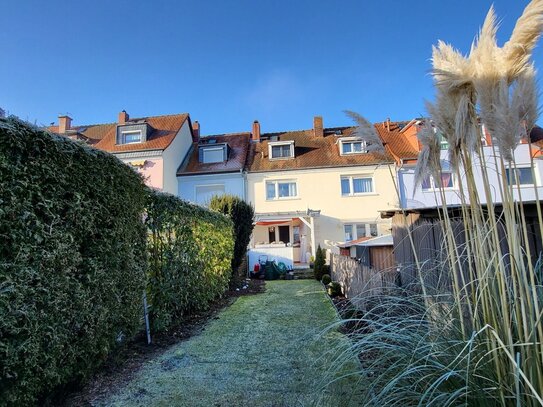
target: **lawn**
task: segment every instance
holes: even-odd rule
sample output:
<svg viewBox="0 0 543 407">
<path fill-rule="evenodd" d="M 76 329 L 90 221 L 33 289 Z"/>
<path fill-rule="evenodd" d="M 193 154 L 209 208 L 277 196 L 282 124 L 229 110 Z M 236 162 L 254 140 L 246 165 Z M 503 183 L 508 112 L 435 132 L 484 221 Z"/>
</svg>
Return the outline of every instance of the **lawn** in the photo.
<svg viewBox="0 0 543 407">
<path fill-rule="evenodd" d="M 174 346 L 155 359 L 145 364 L 132 381 L 114 392 L 108 399 L 99 401 L 98 405 L 139 406 L 292 406 L 312 405 L 339 406 L 358 405 L 351 394 L 360 378 L 354 375 L 339 379 L 329 386 L 325 385 L 345 374 L 353 373 L 358 366 L 355 357 L 340 369 L 334 369 L 334 358 L 349 347 L 348 339 L 336 331 L 323 329 L 337 321 L 336 313 L 318 282 L 312 280 L 266 282 L 266 293 L 241 297 L 209 324 L 201 334 Z"/>
</svg>

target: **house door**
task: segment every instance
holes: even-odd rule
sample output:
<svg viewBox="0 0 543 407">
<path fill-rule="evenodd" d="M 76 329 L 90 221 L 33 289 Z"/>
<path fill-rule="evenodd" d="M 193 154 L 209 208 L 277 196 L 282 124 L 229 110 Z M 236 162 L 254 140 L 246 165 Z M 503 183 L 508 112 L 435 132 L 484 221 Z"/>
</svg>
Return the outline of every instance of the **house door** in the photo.
<svg viewBox="0 0 543 407">
<path fill-rule="evenodd" d="M 288 226 L 279 226 L 279 240 L 285 244 L 290 243 L 290 227 Z"/>
<path fill-rule="evenodd" d="M 275 228 L 276 227 L 272 226 L 268 228 L 268 233 L 269 243 L 274 243 L 276 241 L 275 232 Z"/>
</svg>

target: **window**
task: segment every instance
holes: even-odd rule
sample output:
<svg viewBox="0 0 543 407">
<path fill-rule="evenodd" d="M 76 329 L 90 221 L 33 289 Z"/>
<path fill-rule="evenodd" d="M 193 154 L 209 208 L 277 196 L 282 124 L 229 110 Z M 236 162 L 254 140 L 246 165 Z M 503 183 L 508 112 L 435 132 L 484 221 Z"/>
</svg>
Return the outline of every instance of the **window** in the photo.
<svg viewBox="0 0 543 407">
<path fill-rule="evenodd" d="M 227 160 L 227 144 L 218 144 L 211 146 L 199 146 L 199 161 L 206 164 L 210 163 L 214 163 L 223 162 Z"/>
<path fill-rule="evenodd" d="M 221 147 L 217 147 L 209 148 L 211 147 L 202 148 L 202 163 L 214 163 L 221 162 L 225 161 L 225 155 L 224 150 L 225 150 L 224 146 L 219 146 Z"/>
<path fill-rule="evenodd" d="M 439 141 L 441 150 L 448 150 L 449 145 L 447 140 L 444 136 L 443 133 L 438 130 L 434 128 L 434 131 Z"/>
<path fill-rule="evenodd" d="M 359 223 L 354 225 L 356 229 L 356 239 L 359 239 L 365 237 L 374 237 L 378 236 L 378 231 L 377 224 L 375 223 Z M 353 226 L 351 225 L 345 225 L 348 226 Z"/>
<path fill-rule="evenodd" d="M 293 140 L 288 142 L 269 142 L 269 155 L 270 159 L 285 159 L 294 157 L 294 144 Z"/>
<path fill-rule="evenodd" d="M 266 184 L 266 199 L 268 200 L 285 199 L 297 197 L 297 185 L 295 181 L 267 181 Z"/>
<path fill-rule="evenodd" d="M 293 244 L 300 244 L 300 227 L 298 226 L 293 226 Z"/>
<path fill-rule="evenodd" d="M 346 242 L 351 241 L 354 239 L 353 236 L 353 225 L 351 224 L 347 224 L 345 225 L 344 226 L 345 240 Z"/>
<path fill-rule="evenodd" d="M 203 205 L 207 205 L 210 201 L 213 196 L 217 195 L 221 195 L 225 193 L 225 189 L 224 184 L 216 184 L 212 185 L 197 185 L 195 188 L 195 195 L 196 203 Z"/>
<path fill-rule="evenodd" d="M 357 224 L 356 227 L 356 233 L 357 239 L 366 236 L 366 224 Z"/>
<path fill-rule="evenodd" d="M 534 185 L 534 175 L 531 167 L 523 167 L 525 168 L 506 169 L 506 176 L 508 185 Z"/>
<path fill-rule="evenodd" d="M 373 185 L 373 181 L 372 177 L 364 176 L 351 176 L 347 177 L 341 177 L 341 192 L 343 196 L 350 196 L 363 194 L 374 193 Z"/>
<path fill-rule="evenodd" d="M 365 143 L 362 141 L 342 141 L 341 144 L 341 151 L 342 155 L 364 153 L 366 152 L 365 147 Z"/>
<path fill-rule="evenodd" d="M 135 131 L 127 131 L 121 132 L 121 143 L 123 144 L 140 143 L 142 140 L 142 134 L 141 130 L 137 130 Z"/>
<path fill-rule="evenodd" d="M 441 174 L 440 179 L 436 182 L 432 176 L 429 176 L 422 180 L 421 186 L 423 191 L 432 191 L 436 190 L 440 188 L 446 189 L 450 189 L 454 188 L 454 178 L 452 172 L 448 171 L 442 171 Z"/>
</svg>

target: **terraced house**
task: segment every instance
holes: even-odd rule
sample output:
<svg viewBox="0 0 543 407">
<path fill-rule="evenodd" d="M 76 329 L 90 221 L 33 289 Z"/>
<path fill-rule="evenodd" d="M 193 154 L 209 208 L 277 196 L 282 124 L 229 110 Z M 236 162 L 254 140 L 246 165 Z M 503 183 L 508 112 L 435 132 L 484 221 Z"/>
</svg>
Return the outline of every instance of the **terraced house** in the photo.
<svg viewBox="0 0 543 407">
<path fill-rule="evenodd" d="M 72 126 L 72 118 L 66 115 L 59 116 L 59 124 L 48 126 L 48 130 L 66 137 L 84 142 L 96 148 L 113 154 L 142 174 L 147 184 L 156 189 L 176 195 L 178 191 L 178 184 L 176 176 L 177 169 L 189 151 L 193 141 L 193 127 L 188 113 L 180 114 L 144 117 L 138 118 L 130 118 L 127 112 L 123 111 L 118 114 L 117 122 L 110 123 Z"/>
<path fill-rule="evenodd" d="M 394 183 L 394 160 L 389 152 L 368 152 L 365 142 L 357 135 L 354 127 L 324 128 L 322 117 L 314 117 L 312 129 L 261 134 L 253 130 L 251 149 L 247 166 L 247 198 L 255 207 L 257 221 L 253 235 L 250 264 L 259 256 L 265 253 L 273 255 L 275 251 L 285 254 L 273 256 L 284 259 L 285 263 L 303 264 L 309 262 L 319 244 L 324 248 L 337 252 L 339 243 L 390 233 L 390 222 L 380 218 L 380 210 L 397 207 L 398 201 Z"/>
</svg>

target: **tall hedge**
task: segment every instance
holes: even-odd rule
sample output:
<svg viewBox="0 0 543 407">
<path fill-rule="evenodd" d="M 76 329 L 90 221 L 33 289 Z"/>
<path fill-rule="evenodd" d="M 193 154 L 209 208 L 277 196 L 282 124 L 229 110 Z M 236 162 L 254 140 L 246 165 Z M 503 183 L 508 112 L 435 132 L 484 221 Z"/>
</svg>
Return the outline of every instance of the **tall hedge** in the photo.
<svg viewBox="0 0 543 407">
<path fill-rule="evenodd" d="M 235 244 L 232 262 L 232 273 L 237 273 L 240 266 L 246 256 L 248 245 L 250 241 L 254 226 L 254 208 L 249 204 L 238 197 L 233 195 L 213 196 L 209 205 L 210 209 L 217 211 L 226 215 L 232 220 L 234 227 Z"/>
<path fill-rule="evenodd" d="M 149 256 L 149 277 L 147 293 L 150 306 L 150 317 L 153 330 L 158 331 L 165 330 L 181 317 L 190 313 L 206 309 L 210 304 L 224 293 L 228 286 L 234 242 L 232 222 L 223 215 L 189 203 L 171 195 L 152 191 L 149 196 L 147 218 L 146 223 L 149 230 L 148 250 Z"/>
<path fill-rule="evenodd" d="M 13 118 L 0 119 L 0 405 L 25 405 L 34 403 L 40 395 L 60 385 L 85 377 L 96 368 L 119 338 L 130 335 L 140 326 L 141 298 L 144 288 L 146 260 L 146 231 L 142 221 L 146 196 L 144 184 L 139 176 L 115 157 L 69 140 L 40 131 Z"/>
</svg>

